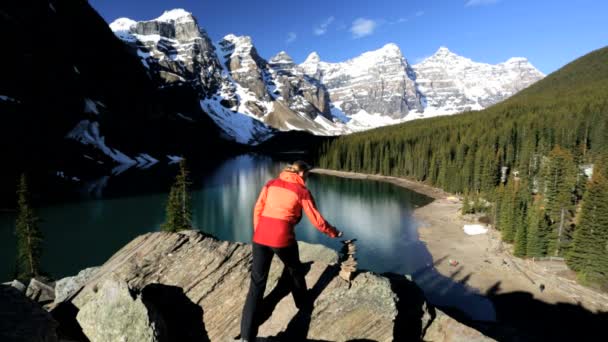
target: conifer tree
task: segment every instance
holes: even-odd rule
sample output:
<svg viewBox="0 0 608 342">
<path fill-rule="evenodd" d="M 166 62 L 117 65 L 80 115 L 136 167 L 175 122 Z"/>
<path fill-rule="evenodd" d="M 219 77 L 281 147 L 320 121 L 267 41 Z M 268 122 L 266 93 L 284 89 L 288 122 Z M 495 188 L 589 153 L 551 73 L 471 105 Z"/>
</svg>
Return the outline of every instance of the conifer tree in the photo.
<svg viewBox="0 0 608 342">
<path fill-rule="evenodd" d="M 592 178 L 588 186 L 588 189 L 584 197 L 578 226 L 574 234 L 573 246 L 567 256 L 568 265 L 574 270 L 579 272 L 579 277 L 586 281 L 603 283 L 604 285 L 608 284 L 608 180 L 602 166 L 596 164 Z"/>
<path fill-rule="evenodd" d="M 191 195 L 189 190 L 190 182 L 188 178 L 189 173 L 186 167 L 185 159 L 182 159 L 179 164 L 179 170 L 175 182 L 171 188 L 170 191 L 166 208 L 166 221 L 161 226 L 161 230 L 174 232 L 179 230 L 192 229 L 192 220 Z"/>
<path fill-rule="evenodd" d="M 546 230 L 544 216 L 544 211 L 542 210 L 540 201 L 536 201 L 529 207 L 527 218 L 527 222 L 526 255 L 532 257 L 541 257 L 545 255 L 546 247 Z"/>
<path fill-rule="evenodd" d="M 26 176 L 22 173 L 17 192 L 18 201 L 16 225 L 17 247 L 17 277 L 25 282 L 31 278 L 40 275 L 40 262 L 42 251 L 43 236 L 38 226 L 38 219 L 34 213 L 29 200 L 29 195 Z"/>
<path fill-rule="evenodd" d="M 556 241 L 552 241 L 551 245 L 556 255 L 559 255 L 564 244 L 568 239 L 569 232 L 567 230 L 568 223 L 572 220 L 574 192 L 576 181 L 576 166 L 572 154 L 568 151 L 563 149 L 558 145 L 548 154 L 548 160 L 544 168 L 543 174 L 544 184 L 543 190 L 546 200 L 546 213 L 549 218 L 556 237 Z"/>
<path fill-rule="evenodd" d="M 506 242 L 513 242 L 515 237 L 515 230 L 516 224 L 515 219 L 515 210 L 516 200 L 517 200 L 515 191 L 514 180 L 511 180 L 505 188 L 501 202 L 499 214 L 499 224 L 498 226 L 501 231 L 502 239 Z"/>
</svg>

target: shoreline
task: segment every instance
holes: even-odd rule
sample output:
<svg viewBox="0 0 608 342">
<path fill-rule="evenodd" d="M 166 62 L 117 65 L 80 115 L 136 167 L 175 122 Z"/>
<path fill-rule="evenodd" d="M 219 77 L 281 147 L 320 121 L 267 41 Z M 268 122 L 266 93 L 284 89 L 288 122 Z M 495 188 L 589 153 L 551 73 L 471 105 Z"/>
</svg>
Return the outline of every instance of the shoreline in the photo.
<svg viewBox="0 0 608 342">
<path fill-rule="evenodd" d="M 580 305 L 591 311 L 608 311 L 608 295 L 583 286 L 576 282 L 574 272 L 568 269 L 563 261 L 536 261 L 514 257 L 510 251 L 512 246 L 501 241 L 500 232 L 491 227 L 486 234 L 468 235 L 463 232 L 463 225 L 477 223 L 474 215 L 460 215 L 461 200 L 455 195 L 422 183 L 398 177 L 366 174 L 315 168 L 312 173 L 355 179 L 364 179 L 387 182 L 427 196 L 434 200 L 428 204 L 414 209 L 413 215 L 418 224 L 419 240 L 425 244 L 435 263 L 434 268 L 444 276 L 465 284 L 483 295 L 498 288 L 494 293 L 527 292 L 536 299 L 548 303 L 554 304 L 559 302 Z M 451 266 L 448 260 L 454 260 L 459 263 L 455 266 Z M 544 290 L 539 289 L 542 283 Z"/>
</svg>

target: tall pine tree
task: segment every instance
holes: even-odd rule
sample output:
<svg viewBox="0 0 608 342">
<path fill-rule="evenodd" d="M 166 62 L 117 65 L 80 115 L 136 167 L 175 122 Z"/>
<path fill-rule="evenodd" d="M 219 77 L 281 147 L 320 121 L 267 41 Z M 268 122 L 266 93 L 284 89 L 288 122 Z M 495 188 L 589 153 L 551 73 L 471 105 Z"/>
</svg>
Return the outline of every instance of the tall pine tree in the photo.
<svg viewBox="0 0 608 342">
<path fill-rule="evenodd" d="M 33 277 L 40 276 L 40 262 L 42 251 L 43 236 L 38 226 L 38 219 L 34 213 L 29 200 L 29 195 L 26 176 L 22 173 L 18 186 L 17 195 L 18 201 L 16 225 L 17 247 L 17 264 L 16 275 L 18 279 L 26 281 Z"/>
<path fill-rule="evenodd" d="M 189 189 L 191 184 L 188 178 L 189 173 L 186 167 L 186 163 L 184 159 L 182 159 L 179 164 L 179 171 L 174 184 L 173 185 L 170 190 L 169 196 L 166 209 L 166 221 L 161 226 L 161 230 L 174 232 L 187 229 L 192 229 L 192 219 L 191 196 Z"/>
<path fill-rule="evenodd" d="M 598 164 L 594 169 L 592 179 L 588 185 L 588 189 L 584 197 L 578 226 L 574 234 L 573 246 L 567 256 L 568 265 L 574 270 L 579 272 L 579 277 L 584 280 L 590 282 L 598 282 L 606 286 L 608 285 L 608 180 L 604 172 Z"/>
<path fill-rule="evenodd" d="M 570 239 L 571 232 L 568 229 L 573 218 L 574 193 L 576 181 L 576 166 L 572 154 L 568 151 L 563 149 L 559 146 L 555 146 L 549 154 L 543 170 L 543 190 L 546 200 L 546 212 L 557 240 L 551 242 L 551 251 L 556 255 L 560 255 L 565 243 Z"/>
<path fill-rule="evenodd" d="M 544 217 L 544 211 L 541 206 L 541 201 L 539 200 L 531 204 L 528 211 L 527 220 L 526 255 L 530 257 L 541 257 L 545 255 L 547 242 L 546 225 Z"/>
</svg>

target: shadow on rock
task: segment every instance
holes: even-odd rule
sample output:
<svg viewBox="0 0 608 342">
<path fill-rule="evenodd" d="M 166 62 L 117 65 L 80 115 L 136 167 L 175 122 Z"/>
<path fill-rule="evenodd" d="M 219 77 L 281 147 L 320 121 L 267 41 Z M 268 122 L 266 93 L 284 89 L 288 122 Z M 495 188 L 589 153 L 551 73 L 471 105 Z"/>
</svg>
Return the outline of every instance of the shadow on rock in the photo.
<svg viewBox="0 0 608 342">
<path fill-rule="evenodd" d="M 72 302 L 61 302 L 50 312 L 53 317 L 59 324 L 57 331 L 59 337 L 64 340 L 83 342 L 88 342 L 89 340 L 83 332 L 81 327 L 76 318 L 79 311 L 77 307 Z"/>
<path fill-rule="evenodd" d="M 608 312 L 592 312 L 579 305 L 564 303 L 551 304 L 535 299 L 531 293 L 525 292 L 513 292 L 501 294 L 497 294 L 500 288 L 500 281 L 493 286 L 493 288 L 486 295 L 494 305 L 497 316 L 497 324 L 476 327 L 487 335 L 499 341 L 582 341 L 601 340 L 600 336 L 605 336 L 605 332 L 608 325 Z"/>
<path fill-rule="evenodd" d="M 161 284 L 149 284 L 142 291 L 142 301 L 150 311 L 160 313 L 165 324 L 166 328 L 166 336 L 168 341 L 210 341 L 205 328 L 203 320 L 203 309 L 194 303 L 186 296 L 181 288 L 173 286 L 169 286 Z"/>
<path fill-rule="evenodd" d="M 288 270 L 285 267 L 277 283 L 273 289 L 268 295 L 264 297 L 261 307 L 258 326 L 260 326 L 270 318 L 277 304 L 285 297 L 291 293 L 292 283 Z M 310 270 L 312 262 L 301 263 L 301 271 L 305 276 Z"/>
<path fill-rule="evenodd" d="M 307 339 L 308 331 L 309 331 L 312 314 L 314 308 L 313 303 L 323 291 L 339 273 L 339 267 L 334 265 L 335 266 L 328 266 L 321 275 L 316 283 L 309 291 L 309 302 L 307 306 L 301 308 L 288 324 L 286 329 L 275 337 L 274 340 L 279 341 L 316 341 Z"/>
<path fill-rule="evenodd" d="M 403 276 L 391 273 L 382 274 L 390 280 L 392 290 L 397 295 L 398 299 L 397 306 L 398 314 L 395 320 L 393 335 L 395 341 L 421 341 L 428 328 L 433 322 L 436 316 L 435 308 L 426 303 L 426 298 L 422 290 L 413 282 Z"/>
</svg>

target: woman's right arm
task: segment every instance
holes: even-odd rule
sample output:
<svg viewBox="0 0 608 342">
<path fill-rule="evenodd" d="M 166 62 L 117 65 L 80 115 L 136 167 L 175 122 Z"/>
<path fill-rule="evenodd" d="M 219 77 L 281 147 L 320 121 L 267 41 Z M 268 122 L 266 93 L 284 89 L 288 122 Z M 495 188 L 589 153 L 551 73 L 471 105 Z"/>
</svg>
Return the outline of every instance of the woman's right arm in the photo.
<svg viewBox="0 0 608 342">
<path fill-rule="evenodd" d="M 342 233 L 330 224 L 324 218 L 320 213 L 317 208 L 313 198 L 308 189 L 302 199 L 302 207 L 307 216 L 311 222 L 317 229 L 330 237 L 334 238 L 342 236 Z"/>
</svg>

